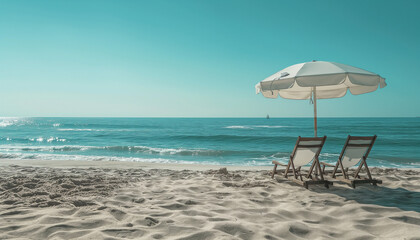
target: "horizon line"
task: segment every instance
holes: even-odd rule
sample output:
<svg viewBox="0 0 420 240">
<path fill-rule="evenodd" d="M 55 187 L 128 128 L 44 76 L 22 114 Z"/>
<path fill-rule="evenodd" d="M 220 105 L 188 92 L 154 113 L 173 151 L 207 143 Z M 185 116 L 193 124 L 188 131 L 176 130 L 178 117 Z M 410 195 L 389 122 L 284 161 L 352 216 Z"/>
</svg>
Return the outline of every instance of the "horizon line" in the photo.
<svg viewBox="0 0 420 240">
<path fill-rule="evenodd" d="M 266 117 L 230 117 L 226 116 L 222 117 L 192 117 L 186 116 L 180 117 L 172 116 L 174 117 L 168 116 L 161 117 L 157 116 L 6 116 L 0 116 L 0 119 L 11 118 L 198 118 L 196 119 L 205 118 L 245 118 L 266 119 Z M 397 116 L 399 117 L 391 116 L 351 116 L 321 117 L 317 116 L 318 120 L 320 118 L 420 118 L 420 116 Z M 269 119 L 292 118 L 309 118 L 313 119 L 315 117 L 303 117 L 299 116 L 293 117 L 287 116 L 289 117 L 270 117 Z"/>
</svg>

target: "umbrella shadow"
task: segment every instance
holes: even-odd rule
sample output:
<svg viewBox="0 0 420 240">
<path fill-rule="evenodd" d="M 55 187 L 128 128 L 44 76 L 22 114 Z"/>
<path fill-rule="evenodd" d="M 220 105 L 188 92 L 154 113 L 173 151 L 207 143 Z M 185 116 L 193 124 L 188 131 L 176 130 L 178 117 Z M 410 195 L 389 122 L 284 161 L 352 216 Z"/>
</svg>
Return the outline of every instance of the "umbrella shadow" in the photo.
<svg viewBox="0 0 420 240">
<path fill-rule="evenodd" d="M 420 213 L 420 192 L 412 191 L 408 190 L 404 188 L 390 188 L 382 186 L 363 185 L 357 186 L 356 190 L 349 187 L 339 186 L 338 188 L 335 182 L 333 187 L 328 190 L 319 188 L 317 189 L 312 189 L 317 192 L 318 192 L 335 194 L 348 200 L 353 200 L 359 203 L 364 204 L 370 204 L 377 205 L 385 207 L 395 207 L 405 211 L 414 211 Z"/>
</svg>

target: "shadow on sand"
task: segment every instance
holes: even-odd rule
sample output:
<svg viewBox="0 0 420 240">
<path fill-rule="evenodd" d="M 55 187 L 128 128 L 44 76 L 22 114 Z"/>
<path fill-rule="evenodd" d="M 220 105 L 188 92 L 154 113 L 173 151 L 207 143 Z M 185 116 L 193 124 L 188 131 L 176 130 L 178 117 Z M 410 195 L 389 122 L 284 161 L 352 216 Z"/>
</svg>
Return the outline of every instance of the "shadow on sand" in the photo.
<svg viewBox="0 0 420 240">
<path fill-rule="evenodd" d="M 410 191 L 406 189 L 402 188 L 397 188 L 395 189 L 382 186 L 373 186 L 369 184 L 358 185 L 356 189 L 352 189 L 352 188 L 346 185 L 342 184 L 338 184 L 334 182 L 334 186 L 328 190 L 320 188 L 312 189 L 313 191 L 318 192 L 335 194 L 348 200 L 353 200 L 359 203 L 364 204 L 372 204 L 381 206 L 386 207 L 395 207 L 407 211 L 414 211 L 420 213 L 420 192 Z"/>
</svg>

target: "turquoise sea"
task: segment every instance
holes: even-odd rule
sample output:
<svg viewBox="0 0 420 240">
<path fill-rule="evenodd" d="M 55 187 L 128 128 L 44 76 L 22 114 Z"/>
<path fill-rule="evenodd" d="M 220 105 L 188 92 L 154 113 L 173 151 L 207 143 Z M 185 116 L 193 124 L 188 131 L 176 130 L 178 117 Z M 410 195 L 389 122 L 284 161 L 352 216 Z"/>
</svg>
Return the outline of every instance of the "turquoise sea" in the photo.
<svg viewBox="0 0 420 240">
<path fill-rule="evenodd" d="M 272 159 L 286 163 L 298 136 L 313 136 L 313 118 L 307 118 L 131 118 L 0 118 L 0 159 L 31 159 L 60 160 L 131 161 L 165 163 L 185 163 L 239 165 L 271 165 Z M 318 135 L 327 135 L 327 141 L 321 153 L 321 161 L 335 163 L 348 134 L 365 136 L 377 134 L 378 137 L 367 162 L 372 166 L 397 167 L 420 167 L 420 118 L 319 118 L 318 122 L 319 126 Z"/>
</svg>

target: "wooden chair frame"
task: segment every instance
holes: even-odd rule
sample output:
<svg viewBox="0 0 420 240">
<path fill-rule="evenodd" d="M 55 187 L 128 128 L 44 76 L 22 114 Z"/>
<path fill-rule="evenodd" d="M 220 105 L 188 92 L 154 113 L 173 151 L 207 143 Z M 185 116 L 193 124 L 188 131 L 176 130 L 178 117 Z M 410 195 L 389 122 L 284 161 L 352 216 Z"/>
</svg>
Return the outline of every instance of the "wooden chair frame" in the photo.
<svg viewBox="0 0 420 240">
<path fill-rule="evenodd" d="M 326 140 L 326 136 L 317 138 L 318 137 L 310 138 L 303 138 L 299 136 L 296 143 L 288 163 L 284 174 L 285 178 L 292 180 L 296 183 L 301 185 L 308 189 L 309 184 L 324 184 L 325 188 L 329 188 L 329 185 L 332 185 L 332 182 L 324 179 L 319 160 L 319 155 Z M 298 148 L 310 148 L 318 147 L 319 148 L 315 155 L 310 168 L 308 172 L 304 177 L 307 179 L 303 179 L 301 167 L 295 168 L 293 161 Z M 277 165 L 285 166 L 287 165 L 282 164 L 277 161 L 272 161 L 274 168 L 272 174 L 272 179 L 277 172 Z M 300 143 L 306 141 L 321 141 L 321 144 L 313 145 L 301 145 Z M 315 168 L 317 169 L 319 174 L 312 174 Z M 289 173 L 293 173 L 293 176 L 291 177 L 288 176 Z"/>
<path fill-rule="evenodd" d="M 354 188 L 356 187 L 356 182 L 357 184 L 364 183 L 370 183 L 375 186 L 378 184 L 382 184 L 382 180 L 373 179 L 372 177 L 366 161 L 369 154 L 376 140 L 377 136 L 375 135 L 372 137 L 364 137 L 352 136 L 348 135 L 347 139 L 337 162 L 335 166 L 327 163 L 321 162 L 323 166 L 323 173 L 325 173 L 325 166 L 335 167 L 332 173 L 332 177 L 349 184 Z M 347 147 L 368 147 L 367 151 L 362 157 L 358 167 L 353 176 L 351 180 L 348 172 L 348 168 L 344 168 L 342 163 L 342 159 L 344 155 Z M 368 144 L 356 144 L 348 143 L 352 140 L 368 140 L 372 141 Z M 367 178 L 362 177 L 358 174 L 364 165 L 367 173 Z M 339 166 L 343 176 L 337 176 Z"/>
</svg>

